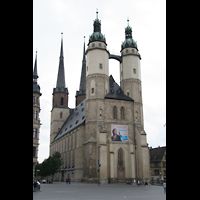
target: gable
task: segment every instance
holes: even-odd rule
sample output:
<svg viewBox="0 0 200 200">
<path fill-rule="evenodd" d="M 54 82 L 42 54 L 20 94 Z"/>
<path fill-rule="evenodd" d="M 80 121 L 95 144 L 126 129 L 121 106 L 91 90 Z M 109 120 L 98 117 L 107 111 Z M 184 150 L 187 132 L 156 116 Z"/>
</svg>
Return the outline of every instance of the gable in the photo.
<svg viewBox="0 0 200 200">
<path fill-rule="evenodd" d="M 124 94 L 123 90 L 121 88 L 115 81 L 112 75 L 110 75 L 109 80 L 109 93 L 105 95 L 107 96 L 103 97 L 106 99 L 115 99 L 119 100 L 134 101 L 133 99 Z"/>
</svg>

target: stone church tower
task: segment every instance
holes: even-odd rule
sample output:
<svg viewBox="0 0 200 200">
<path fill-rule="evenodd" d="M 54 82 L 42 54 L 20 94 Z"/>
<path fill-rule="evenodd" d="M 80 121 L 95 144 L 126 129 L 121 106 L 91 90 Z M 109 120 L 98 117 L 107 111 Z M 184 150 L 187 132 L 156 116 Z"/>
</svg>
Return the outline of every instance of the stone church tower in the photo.
<svg viewBox="0 0 200 200">
<path fill-rule="evenodd" d="M 109 89 L 109 53 L 106 47 L 107 46 L 105 37 L 101 32 L 101 22 L 98 18 L 98 12 L 93 24 L 94 28 L 94 32 L 92 34 L 89 39 L 88 48 L 86 52 L 86 113 L 85 133 L 84 152 L 84 168 L 85 166 L 84 174 L 85 178 L 97 177 L 97 160 L 98 156 L 97 153 L 97 149 L 100 144 L 100 137 L 98 128 L 100 124 L 104 123 L 105 115 L 104 117 L 103 111 L 105 108 L 105 101 L 104 96 L 108 93 Z M 107 176 L 107 170 L 104 175 Z"/>
<path fill-rule="evenodd" d="M 50 141 L 50 147 L 54 138 L 66 120 L 70 113 L 69 112 L 70 110 L 68 106 L 68 88 L 65 87 L 65 78 L 64 65 L 63 46 L 63 33 L 61 33 L 61 47 L 60 51 L 59 64 L 58 71 L 56 88 L 53 88 L 53 92 L 51 116 Z"/>
</svg>

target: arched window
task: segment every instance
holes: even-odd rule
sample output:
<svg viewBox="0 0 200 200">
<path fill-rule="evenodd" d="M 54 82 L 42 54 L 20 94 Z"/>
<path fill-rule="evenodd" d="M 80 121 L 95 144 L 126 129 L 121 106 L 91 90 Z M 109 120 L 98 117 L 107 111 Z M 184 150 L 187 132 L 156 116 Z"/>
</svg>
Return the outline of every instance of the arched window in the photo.
<svg viewBox="0 0 200 200">
<path fill-rule="evenodd" d="M 60 118 L 62 118 L 63 113 L 61 111 L 60 114 Z"/>
<path fill-rule="evenodd" d="M 121 118 L 121 119 L 125 119 L 124 107 L 122 106 L 120 110 Z"/>
<path fill-rule="evenodd" d="M 61 105 L 63 105 L 64 98 L 62 96 L 61 99 Z"/>
<path fill-rule="evenodd" d="M 118 107 L 114 106 L 113 111 L 113 119 L 117 119 L 117 108 Z"/>
<path fill-rule="evenodd" d="M 118 165 L 119 167 L 123 167 L 123 151 L 121 147 L 118 151 Z"/>
</svg>

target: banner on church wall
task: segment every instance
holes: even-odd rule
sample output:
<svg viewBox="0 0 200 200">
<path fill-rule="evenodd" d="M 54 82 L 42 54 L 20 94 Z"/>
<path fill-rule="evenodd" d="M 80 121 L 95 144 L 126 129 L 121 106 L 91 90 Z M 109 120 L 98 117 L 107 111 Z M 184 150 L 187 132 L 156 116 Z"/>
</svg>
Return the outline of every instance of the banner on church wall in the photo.
<svg viewBox="0 0 200 200">
<path fill-rule="evenodd" d="M 112 141 L 128 141 L 128 125 L 123 125 L 111 124 L 111 137 Z"/>
</svg>

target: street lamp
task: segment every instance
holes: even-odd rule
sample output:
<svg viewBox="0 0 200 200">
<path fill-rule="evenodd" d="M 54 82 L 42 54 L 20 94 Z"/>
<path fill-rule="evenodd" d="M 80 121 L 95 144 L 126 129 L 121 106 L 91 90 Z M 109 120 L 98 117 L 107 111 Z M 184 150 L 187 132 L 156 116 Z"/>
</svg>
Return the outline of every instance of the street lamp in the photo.
<svg viewBox="0 0 200 200">
<path fill-rule="evenodd" d="M 37 179 L 37 172 L 41 170 L 36 170 L 36 181 Z"/>
</svg>

